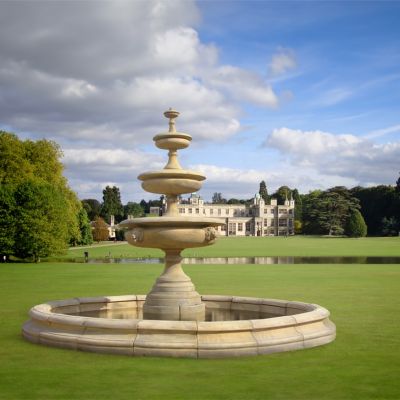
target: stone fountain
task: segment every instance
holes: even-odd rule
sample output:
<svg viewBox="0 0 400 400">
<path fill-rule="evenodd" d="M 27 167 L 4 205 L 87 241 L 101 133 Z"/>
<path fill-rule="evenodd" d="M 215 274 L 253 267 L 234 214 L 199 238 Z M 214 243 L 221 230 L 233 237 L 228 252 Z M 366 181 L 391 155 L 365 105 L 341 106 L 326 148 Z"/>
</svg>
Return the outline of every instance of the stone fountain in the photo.
<svg viewBox="0 0 400 400">
<path fill-rule="evenodd" d="M 205 176 L 196 172 L 182 169 L 178 161 L 177 151 L 188 147 L 192 139 L 190 135 L 176 131 L 175 120 L 180 113 L 170 109 L 163 114 L 169 119 L 169 132 L 156 135 L 153 139 L 158 148 L 168 150 L 168 161 L 163 170 L 143 173 L 138 177 L 142 182 L 142 188 L 149 192 L 166 195 L 167 209 L 165 216 L 152 218 L 140 218 L 124 221 L 118 225 L 127 231 L 125 235 L 126 240 L 134 246 L 156 248 L 162 249 L 165 253 L 165 271 L 158 279 L 147 297 L 143 307 L 143 315 L 144 319 L 166 320 L 205 321 L 205 306 L 190 279 L 183 271 L 181 267 L 181 251 L 186 248 L 200 247 L 214 244 L 216 237 L 215 227 L 225 224 L 217 219 L 179 216 L 178 209 L 178 197 L 183 194 L 199 191 Z"/>
<path fill-rule="evenodd" d="M 180 216 L 178 210 L 178 198 L 182 194 L 198 191 L 205 176 L 193 171 L 182 169 L 178 161 L 177 151 L 188 147 L 192 138 L 188 134 L 176 132 L 175 121 L 179 113 L 171 108 L 163 114 L 169 119 L 169 131 L 155 136 L 154 140 L 157 147 L 168 151 L 168 161 L 163 170 L 144 173 L 138 176 L 145 191 L 165 195 L 167 200 L 167 212 L 161 217 L 127 219 L 119 224 L 128 242 L 134 246 L 158 248 L 165 252 L 165 268 L 148 295 L 105 296 L 76 298 L 49 302 L 35 306 L 30 311 L 30 319 L 23 326 L 22 333 L 27 340 L 39 344 L 86 351 L 117 354 L 204 358 L 247 356 L 302 349 L 327 344 L 335 339 L 336 328 L 329 318 L 329 311 L 319 305 L 293 301 L 246 297 L 211 295 L 200 295 L 181 267 L 181 253 L 183 249 L 206 246 L 214 243 L 217 236 L 217 227 L 223 224 L 220 219 Z"/>
</svg>

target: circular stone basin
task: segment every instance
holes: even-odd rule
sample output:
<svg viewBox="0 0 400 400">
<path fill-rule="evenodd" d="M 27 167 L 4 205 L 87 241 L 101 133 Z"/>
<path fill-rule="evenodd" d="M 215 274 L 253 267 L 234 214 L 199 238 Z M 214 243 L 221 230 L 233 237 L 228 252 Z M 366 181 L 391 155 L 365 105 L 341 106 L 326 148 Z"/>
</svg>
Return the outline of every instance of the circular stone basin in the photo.
<svg viewBox="0 0 400 400">
<path fill-rule="evenodd" d="M 258 355 L 309 348 L 326 344 L 334 340 L 336 332 L 335 326 L 329 319 L 329 311 L 317 304 L 258 298 L 211 295 L 201 296 L 206 306 L 206 314 L 209 321 L 201 322 L 189 321 L 145 320 L 140 318 L 146 295 L 128 295 L 122 296 L 79 298 L 50 302 L 34 306 L 29 313 L 31 319 L 24 324 L 22 331 L 23 336 L 31 342 L 50 346 L 103 353 L 121 354 L 133 356 L 155 356 L 205 358 L 214 358 Z M 231 317 L 236 320 L 220 320 Z"/>
</svg>

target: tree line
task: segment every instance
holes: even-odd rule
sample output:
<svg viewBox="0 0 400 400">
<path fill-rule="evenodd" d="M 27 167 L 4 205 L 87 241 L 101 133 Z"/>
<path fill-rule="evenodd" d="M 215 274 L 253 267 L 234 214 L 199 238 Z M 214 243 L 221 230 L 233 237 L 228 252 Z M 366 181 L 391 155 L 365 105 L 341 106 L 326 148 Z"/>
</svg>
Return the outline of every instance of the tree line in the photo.
<svg viewBox="0 0 400 400">
<path fill-rule="evenodd" d="M 103 191 L 103 202 L 93 199 L 79 200 L 74 192 L 69 188 L 67 180 L 63 175 L 63 166 L 60 160 L 62 155 L 61 149 L 55 142 L 46 140 L 22 140 L 12 133 L 0 131 L 0 260 L 13 256 L 18 258 L 38 260 L 42 257 L 64 253 L 68 246 L 92 244 L 93 239 L 98 240 L 108 239 L 108 229 L 105 221 L 109 222 L 113 214 L 116 224 L 129 216 L 140 217 L 149 213 L 152 207 L 162 207 L 163 198 L 146 201 L 122 203 L 119 187 L 107 186 Z M 349 189 L 339 186 L 324 190 L 315 190 L 301 195 L 298 190 L 283 186 L 269 196 L 265 181 L 260 182 L 259 193 L 267 204 L 275 197 L 280 205 L 288 198 L 295 199 L 295 233 L 333 235 L 343 235 L 359 237 L 367 235 L 378 236 L 398 235 L 400 230 L 400 176 L 395 185 L 382 185 L 365 188 L 359 186 Z M 212 203 L 241 204 L 251 204 L 252 199 L 225 199 L 221 193 L 215 192 L 212 198 Z M 102 235 L 96 237 L 96 228 L 100 224 Z"/>
</svg>

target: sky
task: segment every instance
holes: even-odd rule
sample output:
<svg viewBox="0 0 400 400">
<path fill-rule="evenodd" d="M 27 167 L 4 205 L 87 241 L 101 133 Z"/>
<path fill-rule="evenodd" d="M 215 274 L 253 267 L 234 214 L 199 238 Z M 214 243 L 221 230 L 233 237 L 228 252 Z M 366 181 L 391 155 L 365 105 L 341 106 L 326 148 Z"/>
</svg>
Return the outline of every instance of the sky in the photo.
<svg viewBox="0 0 400 400">
<path fill-rule="evenodd" d="M 47 139 L 56 141 L 62 148 L 65 173 L 71 187 L 81 199 L 90 198 L 102 199 L 102 191 L 107 184 L 120 187 L 123 203 L 158 197 L 143 191 L 136 176 L 142 172 L 163 168 L 167 160 L 166 152 L 154 147 L 153 136 L 168 130 L 168 122 L 162 113 L 171 107 L 181 113 L 177 121 L 177 130 L 193 136 L 191 147 L 178 153 L 183 168 L 199 171 L 208 177 L 199 193 L 205 200 L 210 200 L 214 192 L 221 192 L 224 198 L 250 199 L 258 190 L 261 179 L 266 181 L 269 193 L 284 185 L 298 189 L 301 193 L 341 185 L 349 187 L 396 183 L 400 169 L 400 1 L 192 1 L 188 0 L 104 1 L 1 1 L 0 5 L 0 129 L 13 132 L 23 139 Z"/>
</svg>

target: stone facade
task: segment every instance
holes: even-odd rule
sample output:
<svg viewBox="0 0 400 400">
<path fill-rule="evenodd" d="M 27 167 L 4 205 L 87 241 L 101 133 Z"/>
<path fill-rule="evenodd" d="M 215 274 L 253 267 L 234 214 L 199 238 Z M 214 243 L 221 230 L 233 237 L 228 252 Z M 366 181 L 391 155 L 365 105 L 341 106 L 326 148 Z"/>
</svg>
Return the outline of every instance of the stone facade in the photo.
<svg viewBox="0 0 400 400">
<path fill-rule="evenodd" d="M 237 204 L 217 204 L 205 203 L 203 199 L 195 193 L 190 196 L 188 200 L 181 200 L 178 205 L 179 215 L 187 217 L 210 217 L 224 220 L 225 224 L 217 228 L 221 236 L 285 236 L 294 234 L 294 211 L 295 203 L 293 199 L 286 199 L 283 205 L 278 205 L 276 199 L 271 199 L 271 204 L 266 204 L 259 194 L 255 195 L 251 205 Z"/>
</svg>

